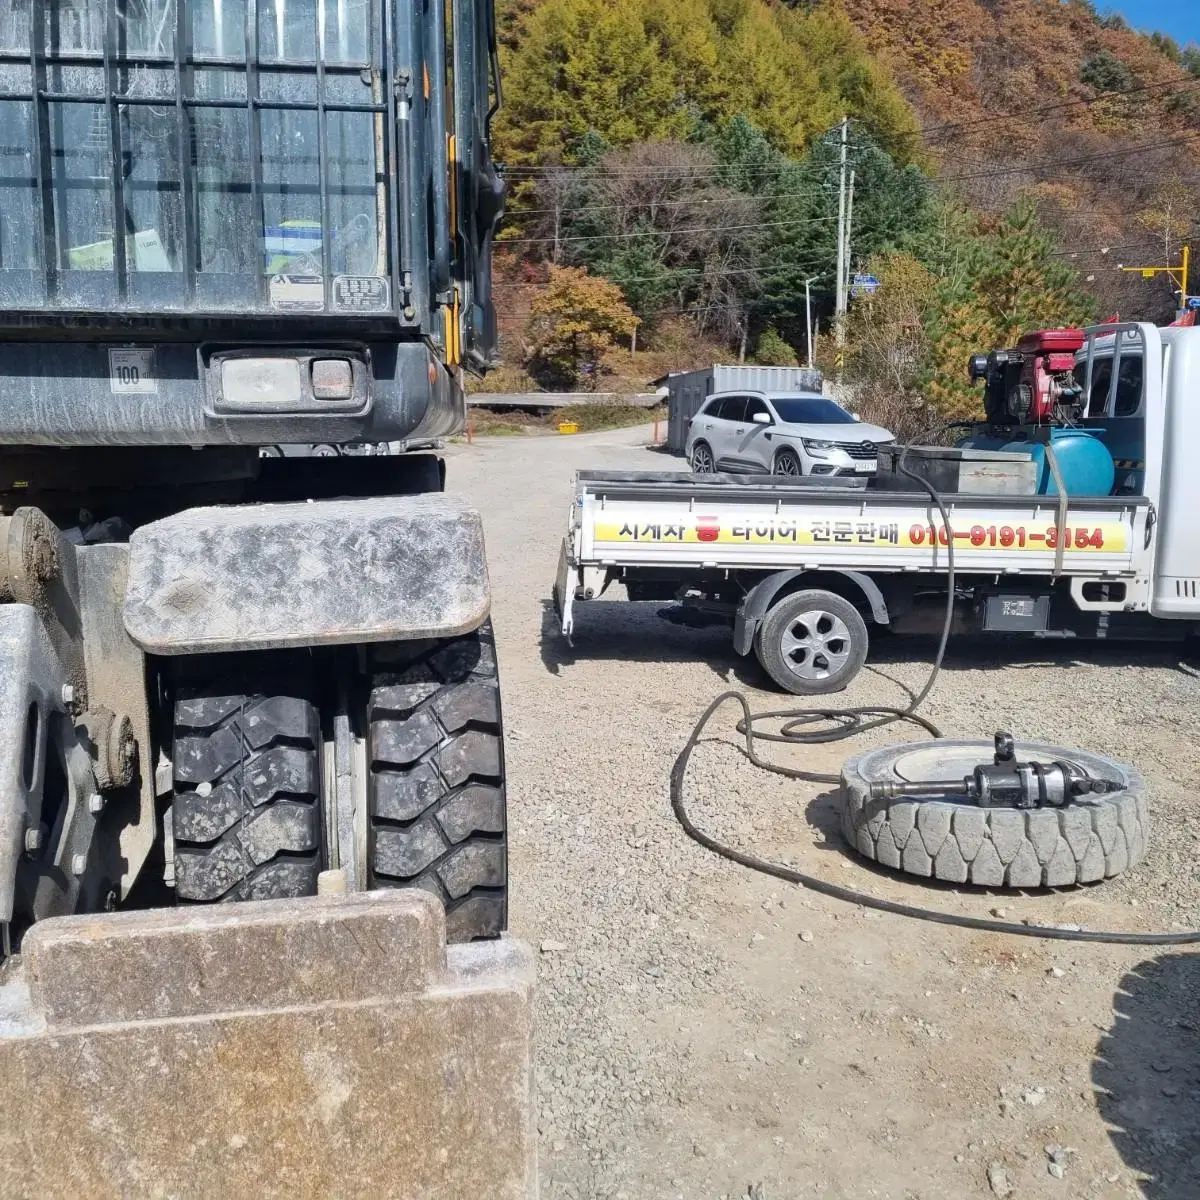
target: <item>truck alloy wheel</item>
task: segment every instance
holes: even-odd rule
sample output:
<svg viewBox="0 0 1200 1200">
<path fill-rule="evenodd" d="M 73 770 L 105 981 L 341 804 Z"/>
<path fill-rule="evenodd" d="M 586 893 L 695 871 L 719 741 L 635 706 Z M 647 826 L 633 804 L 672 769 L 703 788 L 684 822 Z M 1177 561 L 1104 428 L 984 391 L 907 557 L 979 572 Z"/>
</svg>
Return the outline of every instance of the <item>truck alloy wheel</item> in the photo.
<svg viewBox="0 0 1200 1200">
<path fill-rule="evenodd" d="M 774 681 L 786 690 L 795 694 L 821 694 L 843 689 L 857 673 L 865 660 L 869 643 L 866 624 L 856 608 L 845 598 L 825 590 L 807 590 L 782 597 L 768 612 L 758 632 L 755 649 L 760 662 Z"/>
</svg>

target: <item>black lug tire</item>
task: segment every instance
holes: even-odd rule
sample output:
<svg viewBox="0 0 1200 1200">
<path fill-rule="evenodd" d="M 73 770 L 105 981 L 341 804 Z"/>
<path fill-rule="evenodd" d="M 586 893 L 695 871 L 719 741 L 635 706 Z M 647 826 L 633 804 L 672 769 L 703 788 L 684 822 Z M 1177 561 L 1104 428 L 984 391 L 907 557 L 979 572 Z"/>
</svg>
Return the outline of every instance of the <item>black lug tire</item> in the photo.
<svg viewBox="0 0 1200 1200">
<path fill-rule="evenodd" d="M 866 624 L 858 610 L 846 599 L 832 592 L 814 589 L 790 594 L 775 602 L 768 611 L 757 632 L 754 647 L 760 663 L 774 682 L 786 691 L 798 695 L 817 695 L 843 690 L 857 674 L 865 661 L 869 646 L 869 637 Z M 805 612 L 819 610 L 833 614 L 842 620 L 849 634 L 850 652 L 844 664 L 834 673 L 823 679 L 806 678 L 790 668 L 781 645 L 782 636 Z"/>
<path fill-rule="evenodd" d="M 182 903 L 289 898 L 315 894 L 321 865 L 320 724 L 317 709 L 298 687 L 264 695 L 239 690 L 242 679 L 198 687 L 180 686 L 174 706 L 173 791 L 176 896 Z"/>
<path fill-rule="evenodd" d="M 498 936 L 507 926 L 507 856 L 505 779 L 500 696 L 493 637 L 489 622 L 475 632 L 457 638 L 393 648 L 389 653 L 394 666 L 374 679 L 369 706 L 370 812 L 370 881 L 372 887 L 421 887 L 440 897 L 446 909 L 447 940 L 457 942 Z"/>
<path fill-rule="evenodd" d="M 945 739 L 937 742 L 883 747 L 860 755 L 844 764 L 839 796 L 842 836 L 863 856 L 882 865 L 917 876 L 993 888 L 1067 887 L 1112 878 L 1137 865 L 1146 854 L 1150 833 L 1146 784 L 1131 767 L 1084 752 L 1036 743 L 1017 746 L 1021 761 L 1074 760 L 1100 778 L 1120 778 L 1122 790 L 1074 798 L 1064 806 L 1023 810 L 1004 806 L 980 807 L 964 799 L 908 797 L 880 800 L 870 797 L 871 783 L 900 778 L 892 766 L 900 756 L 922 752 L 947 762 L 946 777 L 965 775 L 964 764 L 991 760 L 992 743 Z M 918 778 L 929 778 L 941 772 L 932 771 Z"/>
</svg>

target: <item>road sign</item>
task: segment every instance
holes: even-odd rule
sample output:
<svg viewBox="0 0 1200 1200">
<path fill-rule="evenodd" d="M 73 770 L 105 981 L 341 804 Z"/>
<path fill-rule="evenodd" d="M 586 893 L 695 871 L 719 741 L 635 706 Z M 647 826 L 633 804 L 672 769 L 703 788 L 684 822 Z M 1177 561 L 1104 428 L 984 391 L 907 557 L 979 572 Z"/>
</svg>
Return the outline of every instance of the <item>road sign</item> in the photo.
<svg viewBox="0 0 1200 1200">
<path fill-rule="evenodd" d="M 1200 296 L 1193 296 L 1188 298 L 1187 303 L 1187 307 L 1192 310 L 1200 310 Z"/>
<path fill-rule="evenodd" d="M 853 295 L 872 294 L 878 290 L 881 284 L 878 278 L 871 275 L 857 274 L 852 277 L 851 291 Z"/>
</svg>

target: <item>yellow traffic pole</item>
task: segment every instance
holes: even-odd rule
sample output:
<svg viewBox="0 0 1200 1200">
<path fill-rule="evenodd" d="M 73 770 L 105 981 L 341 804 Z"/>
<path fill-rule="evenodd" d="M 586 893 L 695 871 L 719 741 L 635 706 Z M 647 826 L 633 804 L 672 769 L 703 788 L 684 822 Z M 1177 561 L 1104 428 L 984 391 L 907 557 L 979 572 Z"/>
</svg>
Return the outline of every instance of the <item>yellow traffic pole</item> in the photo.
<svg viewBox="0 0 1200 1200">
<path fill-rule="evenodd" d="M 1188 288 L 1190 268 L 1190 245 L 1186 244 L 1182 246 L 1182 256 L 1180 265 L 1150 266 L 1129 266 L 1119 265 L 1118 269 L 1139 274 L 1146 279 L 1152 279 L 1161 274 L 1166 273 L 1179 290 L 1180 298 L 1179 316 L 1187 311 L 1189 296 Z"/>
</svg>

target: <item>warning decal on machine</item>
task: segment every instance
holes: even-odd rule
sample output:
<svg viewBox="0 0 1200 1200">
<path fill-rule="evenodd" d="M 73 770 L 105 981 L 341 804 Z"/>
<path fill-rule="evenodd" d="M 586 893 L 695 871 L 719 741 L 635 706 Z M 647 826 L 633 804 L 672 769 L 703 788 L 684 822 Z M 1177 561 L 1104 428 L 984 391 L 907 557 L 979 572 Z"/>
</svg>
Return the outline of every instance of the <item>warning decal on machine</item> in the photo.
<svg viewBox="0 0 1200 1200">
<path fill-rule="evenodd" d="M 278 274 L 271 277 L 268 284 L 268 299 L 272 308 L 282 311 L 321 311 L 324 306 L 324 279 L 318 275 L 296 275 Z"/>
<path fill-rule="evenodd" d="M 155 356 L 153 348 L 109 348 L 110 389 L 113 394 L 157 394 L 158 389 L 154 364 Z"/>
</svg>

